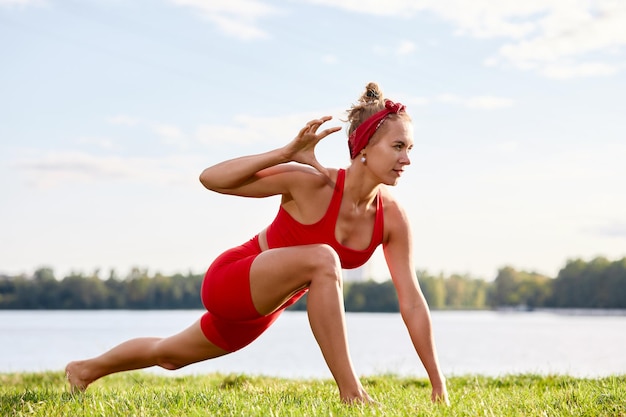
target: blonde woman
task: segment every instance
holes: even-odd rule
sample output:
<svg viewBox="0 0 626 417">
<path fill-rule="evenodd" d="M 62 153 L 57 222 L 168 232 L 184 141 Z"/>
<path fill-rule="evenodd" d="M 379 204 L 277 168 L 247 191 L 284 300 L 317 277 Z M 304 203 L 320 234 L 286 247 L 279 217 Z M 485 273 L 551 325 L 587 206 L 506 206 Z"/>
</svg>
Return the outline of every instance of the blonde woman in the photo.
<svg viewBox="0 0 626 417">
<path fill-rule="evenodd" d="M 198 321 L 180 333 L 166 338 L 139 338 L 130 340 L 95 358 L 68 363 L 66 371 L 72 390 L 83 390 L 95 380 L 112 373 L 155 366 L 173 370 L 197 362 L 225 355 L 248 345 L 267 329 L 287 307 L 307 293 L 307 310 L 311 328 L 327 364 L 337 384 L 341 400 L 347 403 L 373 401 L 359 381 L 349 354 L 343 301 L 341 268 L 355 268 L 364 264 L 378 246 L 382 244 L 387 265 L 398 295 L 401 315 L 416 351 L 428 374 L 432 387 L 431 400 L 448 403 L 446 384 L 437 358 L 429 309 L 417 281 L 412 256 L 412 237 L 407 215 L 387 187 L 396 185 L 410 161 L 409 153 L 413 146 L 412 122 L 403 105 L 385 99 L 378 85 L 369 82 L 360 100 L 348 110 L 348 140 L 351 162 L 346 169 L 330 169 L 319 165 L 314 152 L 319 141 L 338 131 L 338 127 L 321 129 L 330 116 L 308 122 L 293 140 L 283 147 L 259 154 L 232 159 L 207 168 L 200 174 L 200 181 L 208 189 L 219 193 L 256 198 L 281 195 L 282 199 L 277 216 L 268 227 L 240 246 L 228 250 L 218 257 L 208 269 L 202 286 L 201 297 L 207 311 Z"/>
</svg>

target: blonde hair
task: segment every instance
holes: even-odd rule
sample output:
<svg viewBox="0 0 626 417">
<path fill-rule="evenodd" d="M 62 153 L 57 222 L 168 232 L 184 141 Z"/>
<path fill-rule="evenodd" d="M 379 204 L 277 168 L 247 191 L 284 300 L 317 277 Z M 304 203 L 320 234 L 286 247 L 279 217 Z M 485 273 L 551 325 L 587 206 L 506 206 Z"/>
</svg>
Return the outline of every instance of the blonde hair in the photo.
<svg viewBox="0 0 626 417">
<path fill-rule="evenodd" d="M 348 137 L 361 124 L 371 116 L 385 108 L 385 99 L 382 90 L 376 82 L 369 82 L 366 86 L 364 91 L 357 103 L 352 105 L 350 109 L 346 111 L 347 113 L 347 121 L 349 124 L 347 132 Z M 390 114 L 388 118 L 405 117 L 410 121 L 410 118 L 404 111 L 403 113 Z"/>
</svg>

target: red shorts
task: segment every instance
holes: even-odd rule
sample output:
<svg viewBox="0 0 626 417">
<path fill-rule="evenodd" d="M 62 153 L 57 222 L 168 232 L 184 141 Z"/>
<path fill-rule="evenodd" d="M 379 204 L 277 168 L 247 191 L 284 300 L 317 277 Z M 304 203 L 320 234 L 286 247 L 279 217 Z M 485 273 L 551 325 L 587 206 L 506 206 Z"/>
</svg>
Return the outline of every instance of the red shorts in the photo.
<svg viewBox="0 0 626 417">
<path fill-rule="evenodd" d="M 201 297 L 203 304 L 207 311 L 201 318 L 201 328 L 207 339 L 222 349 L 232 352 L 243 348 L 258 337 L 277 319 L 284 309 L 298 300 L 307 291 L 300 291 L 277 310 L 270 314 L 263 316 L 259 314 L 253 304 L 250 289 L 250 268 L 253 261 L 262 252 L 256 236 L 249 241 L 237 247 L 228 250 L 219 256 L 208 269 L 202 284 Z"/>
</svg>

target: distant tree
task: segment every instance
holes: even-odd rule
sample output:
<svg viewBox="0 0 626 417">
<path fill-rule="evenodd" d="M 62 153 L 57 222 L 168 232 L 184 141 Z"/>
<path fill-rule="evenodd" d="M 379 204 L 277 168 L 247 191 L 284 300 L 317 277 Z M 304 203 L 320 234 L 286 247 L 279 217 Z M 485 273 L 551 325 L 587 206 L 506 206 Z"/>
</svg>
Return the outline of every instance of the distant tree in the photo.
<svg viewBox="0 0 626 417">
<path fill-rule="evenodd" d="M 459 309 L 473 309 L 484 308 L 486 298 L 487 286 L 484 280 L 473 278 L 467 275 L 463 275 L 453 274 L 444 280 L 446 297 L 445 303 L 446 308 Z"/>
<path fill-rule="evenodd" d="M 551 296 L 553 280 L 550 278 L 535 272 L 520 272 L 520 281 L 517 290 L 520 295 L 520 299 L 523 304 L 531 308 L 542 307 L 546 305 Z"/>
<path fill-rule="evenodd" d="M 602 256 L 587 262 L 580 259 L 568 260 L 555 279 L 533 272 L 518 271 L 509 266 L 501 268 L 493 282 L 456 274 L 446 277 L 441 274 L 432 277 L 425 271 L 416 271 L 420 286 L 431 308 L 476 308 L 510 306 L 579 308 L 626 308 L 626 257 L 612 262 Z M 133 268 L 122 280 L 114 270 L 110 270 L 106 281 L 101 278 L 99 269 L 94 270 L 89 276 L 75 271 L 58 281 L 51 268 L 41 267 L 30 276 L 23 274 L 15 276 L 0 275 L 0 309 L 99 309 L 106 308 L 149 309 L 202 308 L 200 293 L 204 274 L 192 274 L 167 276 L 159 273 L 149 276 L 147 269 Z M 395 312 L 399 310 L 397 295 L 392 280 L 381 282 L 376 281 L 345 283 L 344 288 L 345 307 L 347 311 Z M 295 310 L 306 310 L 306 296 L 289 308 Z"/>
<path fill-rule="evenodd" d="M 125 280 L 126 288 L 126 298 L 127 308 L 134 309 L 149 309 L 153 299 L 153 295 L 151 286 L 151 282 L 146 270 L 141 270 L 138 268 L 132 268 Z"/>
<path fill-rule="evenodd" d="M 555 307 L 568 308 L 566 307 L 581 308 L 590 307 L 589 299 L 592 289 L 592 282 L 588 280 L 586 275 L 587 263 L 581 259 L 568 260 L 564 268 L 560 270 L 555 280 L 553 288 L 553 303 Z"/>
<path fill-rule="evenodd" d="M 104 283 L 106 290 L 107 297 L 106 302 L 107 308 L 114 309 L 128 308 L 126 298 L 126 282 L 119 277 L 114 269 L 111 269 L 109 273 L 109 277 Z"/>
<path fill-rule="evenodd" d="M 193 274 L 190 272 L 185 276 L 179 275 L 175 275 L 172 281 L 174 285 L 182 290 L 181 306 L 186 309 L 201 308 L 203 307 L 200 295 L 202 283 L 205 274 Z"/>
<path fill-rule="evenodd" d="M 357 283 L 348 283 L 344 285 L 344 301 L 345 307 L 347 311 L 362 311 L 366 308 L 367 302 L 366 296 L 364 292 L 360 290 L 360 288 Z M 358 286 L 355 288 L 354 286 Z"/>
<path fill-rule="evenodd" d="M 371 280 L 366 282 L 358 282 L 350 284 L 345 295 L 345 307 L 346 311 L 359 312 L 398 312 L 399 310 L 397 295 L 393 284 L 390 279 L 381 283 Z"/>
<path fill-rule="evenodd" d="M 563 308 L 626 308 L 626 290 L 626 258 L 612 262 L 603 257 L 597 257 L 587 263 L 581 259 L 568 260 L 565 267 L 560 270 L 554 282 L 551 305 Z"/>
<path fill-rule="evenodd" d="M 36 306 L 33 308 L 44 309 L 56 308 L 58 301 L 58 292 L 59 284 L 55 277 L 53 268 L 44 267 L 36 270 L 33 275 L 31 284 L 32 288 L 34 302 Z"/>
<path fill-rule="evenodd" d="M 418 270 L 417 275 L 418 281 L 429 306 L 432 309 L 442 309 L 446 307 L 446 288 L 445 281 L 442 275 L 435 277 L 430 275 L 424 270 Z"/>
<path fill-rule="evenodd" d="M 511 267 L 507 266 L 500 269 L 490 292 L 490 298 L 489 302 L 493 307 L 506 306 L 525 306 L 530 308 L 546 306 L 551 298 L 553 289 L 553 281 L 548 277 L 534 272 L 518 271 Z"/>
<path fill-rule="evenodd" d="M 622 259 L 612 262 L 609 266 L 606 272 L 605 282 L 601 292 L 600 299 L 605 308 L 626 309 L 626 257 L 622 258 Z"/>
<path fill-rule="evenodd" d="M 446 298 L 445 303 L 448 308 L 460 309 L 467 306 L 467 287 L 468 281 L 461 276 L 457 275 L 453 275 L 445 280 L 446 294 Z"/>
<path fill-rule="evenodd" d="M 494 287 L 492 293 L 492 298 L 490 302 L 492 306 L 517 306 L 521 304 L 521 298 L 517 290 L 519 283 L 517 271 L 511 267 L 507 266 L 498 270 L 498 273 L 494 281 Z"/>
<path fill-rule="evenodd" d="M 67 309 L 102 309 L 107 307 L 107 288 L 103 281 L 96 276 L 85 277 L 81 273 L 73 272 L 62 280 L 59 287 L 59 303 L 58 308 Z"/>
<path fill-rule="evenodd" d="M 19 301 L 17 293 L 17 281 L 24 278 L 17 276 L 19 277 L 0 276 L 0 309 L 13 309 L 18 308 Z"/>
</svg>

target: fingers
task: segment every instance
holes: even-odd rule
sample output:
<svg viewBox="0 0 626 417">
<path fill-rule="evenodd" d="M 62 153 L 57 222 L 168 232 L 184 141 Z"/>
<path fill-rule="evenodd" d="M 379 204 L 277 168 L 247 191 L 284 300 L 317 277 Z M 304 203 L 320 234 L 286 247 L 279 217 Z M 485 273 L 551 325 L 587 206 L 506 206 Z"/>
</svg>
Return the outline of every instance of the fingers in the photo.
<svg viewBox="0 0 626 417">
<path fill-rule="evenodd" d="M 314 119 L 308 122 L 307 125 L 316 125 L 318 126 L 332 119 L 332 116 L 324 116 L 318 119 Z"/>
<path fill-rule="evenodd" d="M 300 130 L 300 134 L 311 133 L 315 133 L 318 128 L 325 122 L 333 118 L 330 116 L 325 116 L 319 119 L 314 119 L 310 121 Z"/>
<path fill-rule="evenodd" d="M 332 116 L 326 116 L 309 121 L 300 131 L 298 136 L 294 141 L 292 160 L 298 162 L 309 165 L 327 177 L 329 177 L 329 171 L 324 167 L 315 159 L 314 150 L 315 146 L 325 137 L 342 129 L 340 126 L 328 128 L 318 132 L 319 127 L 324 123 L 332 119 Z"/>
<path fill-rule="evenodd" d="M 331 115 L 322 118 L 313 120 L 307 123 L 307 124 L 300 132 L 301 136 L 306 134 L 315 135 L 318 141 L 326 137 L 327 136 L 339 131 L 343 128 L 339 126 L 333 127 L 323 130 L 319 132 L 317 131 L 320 126 L 327 121 L 332 119 Z"/>
<path fill-rule="evenodd" d="M 331 134 L 341 130 L 341 127 L 332 127 L 334 128 L 330 128 L 323 130 L 324 131 L 318 133 L 318 135 L 320 138 L 320 139 L 325 137 Z"/>
<path fill-rule="evenodd" d="M 317 133 L 317 129 L 324 123 L 332 119 L 332 116 L 325 116 L 318 119 L 315 119 L 310 121 L 306 124 L 305 129 L 309 131 L 311 133 Z M 325 136 L 329 134 L 333 132 L 329 132 L 324 135 Z"/>
<path fill-rule="evenodd" d="M 450 406 L 450 402 L 448 396 L 446 392 L 441 393 L 437 392 L 433 392 L 431 395 L 431 400 L 433 403 L 446 405 Z"/>
</svg>

